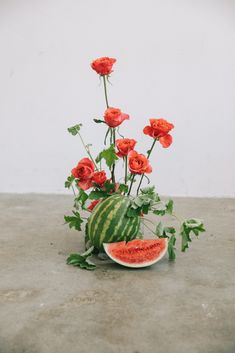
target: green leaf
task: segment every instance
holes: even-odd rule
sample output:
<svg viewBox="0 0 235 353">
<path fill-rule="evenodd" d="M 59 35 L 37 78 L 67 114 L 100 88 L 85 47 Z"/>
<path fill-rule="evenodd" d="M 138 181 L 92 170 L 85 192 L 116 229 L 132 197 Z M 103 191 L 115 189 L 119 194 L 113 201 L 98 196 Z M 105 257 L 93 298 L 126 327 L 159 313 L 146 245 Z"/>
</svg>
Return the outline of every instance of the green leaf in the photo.
<svg viewBox="0 0 235 353">
<path fill-rule="evenodd" d="M 191 242 L 191 238 L 189 237 L 189 233 L 184 231 L 183 229 L 180 234 L 182 238 L 181 247 L 181 251 L 184 252 L 185 252 L 185 250 L 189 247 L 188 243 Z"/>
<path fill-rule="evenodd" d="M 149 205 L 143 205 L 142 207 L 142 211 L 144 214 L 148 214 L 149 210 Z"/>
<path fill-rule="evenodd" d="M 104 184 L 104 188 L 107 193 L 113 192 L 115 189 L 115 183 L 113 183 L 109 180 L 106 180 Z"/>
<path fill-rule="evenodd" d="M 173 200 L 170 199 L 166 204 L 166 213 L 170 214 L 171 215 L 172 215 L 173 209 L 173 203 L 174 205 Z"/>
<path fill-rule="evenodd" d="M 159 222 L 156 227 L 155 234 L 160 238 L 169 238 L 170 235 L 174 235 L 176 232 L 175 228 L 173 227 L 164 227 L 162 223 L 163 222 Z"/>
<path fill-rule="evenodd" d="M 80 130 L 80 129 L 82 125 L 83 124 L 78 124 L 76 125 L 75 125 L 67 129 L 69 133 L 70 133 L 74 136 L 77 135 Z"/>
<path fill-rule="evenodd" d="M 184 221 L 184 225 L 187 229 L 198 230 L 200 232 L 204 232 L 205 230 L 203 223 L 203 221 L 202 220 L 193 218 L 194 219 L 189 219 Z"/>
<path fill-rule="evenodd" d="M 125 193 L 129 192 L 128 191 L 128 185 L 124 184 L 120 184 L 119 187 L 119 191 Z"/>
<path fill-rule="evenodd" d="M 102 123 L 106 124 L 107 123 L 103 120 L 98 119 L 94 119 L 92 120 L 96 123 Z"/>
<path fill-rule="evenodd" d="M 106 197 L 108 196 L 106 191 L 101 190 L 97 189 L 96 189 L 92 191 L 91 192 L 89 195 L 89 199 L 94 200 L 95 200 Z"/>
<path fill-rule="evenodd" d="M 65 182 L 65 188 L 69 188 L 68 189 L 70 188 L 72 184 L 75 179 L 76 178 L 72 175 L 70 176 L 68 176 L 67 180 Z"/>
<path fill-rule="evenodd" d="M 167 234 L 175 234 L 176 232 L 175 228 L 173 227 L 164 227 L 164 232 Z"/>
<path fill-rule="evenodd" d="M 85 203 L 88 198 L 88 196 L 84 190 L 80 189 L 79 192 L 79 194 L 75 197 L 74 202 L 75 202 L 74 207 L 78 209 L 80 204 L 83 210 L 84 209 L 86 208 L 84 207 Z"/>
<path fill-rule="evenodd" d="M 114 145 L 112 145 L 107 149 L 105 149 L 101 152 L 99 154 L 96 159 L 97 164 L 98 163 L 103 159 L 104 159 L 108 167 L 111 168 L 111 167 L 115 162 L 118 158 L 116 154 Z"/>
<path fill-rule="evenodd" d="M 155 186 L 148 186 L 150 187 L 141 188 L 141 193 L 144 194 L 150 195 L 155 194 Z"/>
<path fill-rule="evenodd" d="M 134 217 L 139 216 L 140 212 L 140 209 L 134 209 L 130 207 L 129 207 L 127 211 L 127 215 L 126 213 L 127 217 L 133 218 L 131 217 Z"/>
<path fill-rule="evenodd" d="M 73 211 L 74 216 L 64 216 L 64 220 L 69 226 L 69 228 L 74 228 L 79 231 L 81 231 L 81 225 L 83 222 L 83 220 L 82 220 L 79 212 L 77 212 Z"/>
<path fill-rule="evenodd" d="M 154 214 L 163 216 L 164 214 L 165 216 L 166 210 L 166 205 L 161 201 L 160 201 L 156 203 L 153 211 Z"/>
<path fill-rule="evenodd" d="M 169 259 L 171 260 L 175 260 L 176 256 L 175 252 L 175 248 L 176 238 L 174 234 L 173 234 L 168 241 L 168 251 Z"/>
<path fill-rule="evenodd" d="M 205 227 L 204 229 L 203 221 L 198 219 L 190 219 L 186 220 L 182 223 L 181 230 L 180 234 L 182 239 L 181 245 L 181 249 L 183 252 L 189 247 L 188 243 L 191 242 L 190 234 L 192 233 L 196 235 L 198 237 L 201 232 L 205 232 Z"/>
<path fill-rule="evenodd" d="M 142 198 L 141 200 L 141 197 L 136 197 L 133 201 L 134 204 L 139 207 L 143 207 L 142 206 L 144 202 Z"/>
<path fill-rule="evenodd" d="M 71 254 L 67 259 L 67 264 L 80 267 L 80 268 L 88 270 L 95 270 L 96 266 L 95 264 L 88 260 L 88 256 L 89 258 L 92 254 L 94 250 L 94 249 L 93 245 L 92 247 L 88 249 L 85 253 L 81 254 Z"/>
</svg>

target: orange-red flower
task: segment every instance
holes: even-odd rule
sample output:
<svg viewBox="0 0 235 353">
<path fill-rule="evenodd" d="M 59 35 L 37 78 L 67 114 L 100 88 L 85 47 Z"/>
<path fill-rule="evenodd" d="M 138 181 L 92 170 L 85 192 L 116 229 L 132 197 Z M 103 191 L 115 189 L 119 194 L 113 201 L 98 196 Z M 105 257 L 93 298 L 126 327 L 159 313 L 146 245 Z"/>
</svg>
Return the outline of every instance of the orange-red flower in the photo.
<svg viewBox="0 0 235 353">
<path fill-rule="evenodd" d="M 105 171 L 97 171 L 99 172 L 95 172 L 93 175 L 92 179 L 93 183 L 97 184 L 102 187 L 104 184 L 104 183 L 107 179 L 107 177 Z"/>
<path fill-rule="evenodd" d="M 92 69 L 96 71 L 99 74 L 103 76 L 103 75 L 107 75 L 111 74 L 113 65 L 116 61 L 116 59 L 114 58 L 105 57 L 101 57 L 93 61 L 91 64 Z"/>
<path fill-rule="evenodd" d="M 106 110 L 104 113 L 104 119 L 108 126 L 114 128 L 120 125 L 124 120 L 128 120 L 130 116 L 122 112 L 120 109 L 111 107 L 107 109 Z"/>
<path fill-rule="evenodd" d="M 94 165 L 92 161 L 88 158 L 82 158 L 84 159 L 80 160 L 76 167 L 72 169 L 71 173 L 75 178 L 79 179 L 78 181 L 78 185 L 81 189 L 85 190 L 89 189 L 92 185 L 92 178 L 94 171 Z"/>
<path fill-rule="evenodd" d="M 154 138 L 159 138 L 164 136 L 170 132 L 174 127 L 175 126 L 164 119 L 160 118 L 161 119 L 150 119 L 150 126 L 146 126 L 143 130 L 144 134 L 148 135 Z"/>
<path fill-rule="evenodd" d="M 92 201 L 88 207 L 86 208 L 91 211 L 94 209 L 94 208 L 102 199 L 100 199 Z"/>
<path fill-rule="evenodd" d="M 117 154 L 120 158 L 121 157 L 127 156 L 130 151 L 133 150 L 137 142 L 136 140 L 132 139 L 125 138 L 123 139 L 117 139 L 116 142 L 116 146 L 118 150 Z"/>
<path fill-rule="evenodd" d="M 133 150 L 133 151 L 130 152 L 128 156 L 129 158 L 129 169 L 132 174 L 141 174 L 150 173 L 152 172 L 152 168 L 150 164 L 148 159 L 142 154 L 140 154 Z"/>
</svg>

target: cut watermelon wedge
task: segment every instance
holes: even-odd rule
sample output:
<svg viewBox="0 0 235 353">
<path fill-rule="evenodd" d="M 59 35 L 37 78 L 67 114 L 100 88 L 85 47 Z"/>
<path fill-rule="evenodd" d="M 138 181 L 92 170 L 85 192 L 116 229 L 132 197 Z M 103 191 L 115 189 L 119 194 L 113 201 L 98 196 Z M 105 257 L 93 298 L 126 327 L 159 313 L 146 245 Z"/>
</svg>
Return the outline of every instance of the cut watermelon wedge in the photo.
<svg viewBox="0 0 235 353">
<path fill-rule="evenodd" d="M 167 251 L 167 247 L 168 243 L 166 238 L 156 239 L 157 240 L 149 239 L 143 239 L 145 240 L 137 239 L 133 240 L 129 242 L 125 242 L 107 243 L 103 244 L 105 251 L 110 258 L 117 263 L 127 267 L 140 268 L 150 266 L 154 264 L 160 260 L 164 256 Z"/>
</svg>

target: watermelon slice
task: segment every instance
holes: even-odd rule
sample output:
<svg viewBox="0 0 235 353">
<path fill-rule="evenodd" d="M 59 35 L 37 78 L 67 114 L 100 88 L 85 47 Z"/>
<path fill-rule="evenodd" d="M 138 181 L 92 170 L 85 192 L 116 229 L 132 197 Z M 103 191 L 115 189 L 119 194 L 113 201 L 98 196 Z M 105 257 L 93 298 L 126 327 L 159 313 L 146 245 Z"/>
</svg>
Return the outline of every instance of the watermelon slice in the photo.
<svg viewBox="0 0 235 353">
<path fill-rule="evenodd" d="M 157 240 L 149 239 L 137 239 L 127 242 L 123 241 L 114 243 L 107 243 L 103 244 L 105 251 L 110 258 L 117 263 L 127 267 L 140 268 L 150 266 L 157 262 L 164 256 L 167 251 L 167 238 L 155 239 Z"/>
</svg>

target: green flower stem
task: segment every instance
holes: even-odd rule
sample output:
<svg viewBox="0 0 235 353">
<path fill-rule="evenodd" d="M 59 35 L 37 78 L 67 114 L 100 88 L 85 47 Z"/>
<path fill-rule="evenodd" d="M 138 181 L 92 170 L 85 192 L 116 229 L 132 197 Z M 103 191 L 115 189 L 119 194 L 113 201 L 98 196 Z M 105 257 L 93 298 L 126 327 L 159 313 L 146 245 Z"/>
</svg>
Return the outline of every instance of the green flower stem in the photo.
<svg viewBox="0 0 235 353">
<path fill-rule="evenodd" d="M 127 195 L 129 196 L 131 191 L 134 180 L 135 176 L 135 175 L 134 173 L 131 179 L 131 182 L 128 194 Z"/>
<path fill-rule="evenodd" d="M 106 107 L 109 108 L 109 106 L 107 92 L 106 77 L 105 75 L 101 76 L 103 77 L 104 89 L 105 95 Z"/>
<path fill-rule="evenodd" d="M 154 147 L 157 140 L 158 139 L 154 139 L 154 140 L 150 149 L 147 154 L 147 158 L 148 160 Z M 140 188 L 141 185 L 144 177 L 144 174 L 142 174 L 137 190 L 137 195 L 138 195 Z"/>
<path fill-rule="evenodd" d="M 92 156 L 90 152 L 89 147 L 87 147 L 79 131 L 78 134 L 83 145 L 88 155 L 92 161 L 94 165 L 96 170 L 98 171 L 98 168 L 95 162 L 95 161 Z"/>
<path fill-rule="evenodd" d="M 71 185 L 74 196 L 76 196 L 75 190 L 73 186 L 74 185 Z"/>
<path fill-rule="evenodd" d="M 111 169 L 112 181 L 114 184 L 115 182 L 115 162 L 114 162 Z M 112 130 L 113 141 L 112 142 L 115 148 L 116 139 L 115 128 L 110 129 Z"/>
<path fill-rule="evenodd" d="M 125 170 L 125 184 L 127 184 L 127 171 L 128 163 L 127 156 L 124 156 Z"/>
<path fill-rule="evenodd" d="M 144 220 L 141 220 L 145 227 L 149 230 L 156 236 L 155 232 L 145 223 L 143 222 L 146 220 L 142 219 Z"/>
<path fill-rule="evenodd" d="M 183 223 L 184 219 L 183 221 L 183 218 L 180 217 L 173 213 L 172 214 L 171 216 L 178 220 L 180 223 Z"/>
<path fill-rule="evenodd" d="M 107 78 L 106 75 L 103 75 L 103 81 L 104 87 L 105 99 L 107 110 L 109 107 L 107 91 L 107 86 L 106 82 Z M 111 128 L 110 131 L 111 131 L 110 138 L 110 146 L 112 143 L 115 147 L 116 136 L 115 135 L 115 128 Z M 115 164 L 114 162 L 111 168 L 111 174 L 112 182 L 115 183 Z"/>
</svg>

